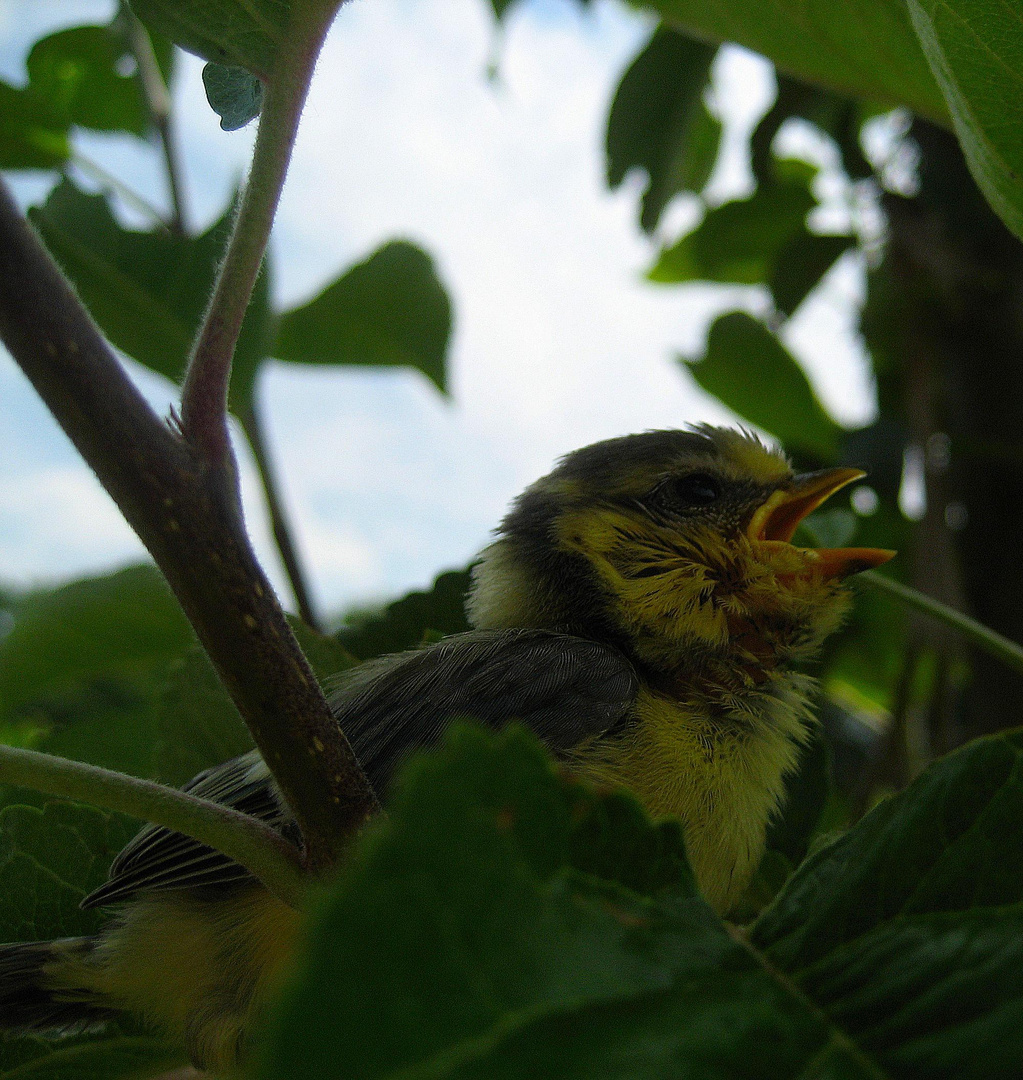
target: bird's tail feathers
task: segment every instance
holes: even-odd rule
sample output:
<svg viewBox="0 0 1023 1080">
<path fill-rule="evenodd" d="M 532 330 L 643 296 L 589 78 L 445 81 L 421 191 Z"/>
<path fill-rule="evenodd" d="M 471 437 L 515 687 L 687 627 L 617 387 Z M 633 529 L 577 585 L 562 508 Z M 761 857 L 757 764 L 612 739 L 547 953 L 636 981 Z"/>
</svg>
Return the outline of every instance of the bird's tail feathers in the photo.
<svg viewBox="0 0 1023 1080">
<path fill-rule="evenodd" d="M 77 937 L 44 942 L 0 945 L 0 1031 L 24 1034 L 68 1035 L 96 1029 L 115 1014 L 103 1004 L 96 993 L 85 988 L 79 990 L 60 985 L 54 976 L 65 963 L 83 961 L 95 949 L 98 937 Z"/>
</svg>

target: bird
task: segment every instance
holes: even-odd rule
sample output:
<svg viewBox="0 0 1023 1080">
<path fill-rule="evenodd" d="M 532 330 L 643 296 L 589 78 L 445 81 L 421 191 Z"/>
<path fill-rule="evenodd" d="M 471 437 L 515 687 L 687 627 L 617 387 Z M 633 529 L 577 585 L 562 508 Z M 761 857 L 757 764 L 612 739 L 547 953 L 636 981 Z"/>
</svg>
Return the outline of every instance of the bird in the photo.
<svg viewBox="0 0 1023 1080">
<path fill-rule="evenodd" d="M 495 730 L 517 721 L 532 730 L 568 774 L 601 786 L 629 789 L 651 817 L 678 819 L 697 884 L 712 909 L 725 916 L 739 900 L 764 853 L 766 832 L 813 727 L 814 678 L 805 669 L 827 636 L 840 627 L 850 603 L 846 577 L 886 562 L 895 552 L 870 548 L 807 548 L 791 543 L 798 524 L 835 492 L 866 475 L 852 466 L 796 473 L 785 455 L 747 430 L 702 425 L 615 437 L 572 452 L 519 496 L 474 566 L 466 610 L 471 630 L 414 650 L 373 659 L 344 674 L 330 699 L 336 718 L 380 797 L 407 756 L 435 744 L 453 718 L 468 716 Z M 181 834 L 149 824 L 115 857 L 108 881 L 83 901 L 83 907 L 112 907 L 111 921 L 95 936 L 0 946 L 0 1029 L 51 1035 L 94 1028 L 127 1010 L 183 1042 L 195 1066 L 217 1072 L 234 1068 L 292 950 L 301 917 L 229 858 Z M 266 765 L 255 751 L 200 773 L 184 789 L 256 816 L 299 844 L 301 837 Z"/>
</svg>

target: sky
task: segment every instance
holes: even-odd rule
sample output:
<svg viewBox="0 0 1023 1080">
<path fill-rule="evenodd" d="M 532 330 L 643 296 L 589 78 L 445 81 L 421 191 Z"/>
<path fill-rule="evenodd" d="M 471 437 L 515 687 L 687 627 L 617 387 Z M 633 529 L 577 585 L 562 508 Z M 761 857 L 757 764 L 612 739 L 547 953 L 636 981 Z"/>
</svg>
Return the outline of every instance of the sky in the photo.
<svg viewBox="0 0 1023 1080">
<path fill-rule="evenodd" d="M 318 65 L 272 241 L 277 303 L 284 308 L 308 299 L 343 270 L 392 238 L 410 238 L 431 253 L 455 307 L 447 399 L 415 371 L 316 369 L 273 363 L 257 390 L 318 608 L 329 613 L 381 601 L 427 585 L 439 571 L 463 565 L 483 546 L 512 498 L 564 453 L 596 440 L 645 429 L 733 419 L 684 372 L 677 356 L 700 354 L 709 321 L 721 310 L 764 303 L 755 290 L 716 286 L 655 287 L 642 279 L 655 249 L 636 226 L 639 175 L 611 194 L 604 183 L 603 131 L 613 87 L 652 29 L 652 21 L 615 0 L 598 0 L 585 12 L 570 0 L 531 0 L 516 7 L 499 36 L 486 0 L 353 0 L 341 10 Z M 0 582 L 24 588 L 111 570 L 144 557 L 144 550 L 5 352 L 0 352 Z M 830 411 L 851 427 L 867 422 L 875 409 L 867 364 L 854 330 L 863 267 L 847 257 L 800 310 L 785 335 Z M 218 217 L 246 168 L 254 127 L 226 134 L 204 99 L 198 60 L 187 56 L 179 67 L 175 96 L 191 223 L 199 227 Z M 727 121 L 727 146 L 707 192 L 711 203 L 746 192 L 752 184 L 741 151 L 743 134 L 771 101 L 772 79 L 765 62 L 734 47 L 718 56 L 712 100 Z M 0 0 L 0 77 L 20 84 L 27 47 L 47 29 L 108 19 L 115 5 L 107 0 Z M 76 143 L 81 153 L 159 203 L 164 191 L 158 156 L 120 138 L 84 134 Z M 291 600 L 271 542 L 257 478 L 243 442 L 238 442 L 246 516 L 255 546 L 287 606 Z M 660 236 L 673 239 L 699 219 L 699 202 L 684 197 L 669 207 Z M 130 370 L 156 408 L 165 413 L 175 397 L 172 386 L 129 363 Z M 52 179 L 24 172 L 11 180 L 23 206 L 41 200 Z M 829 165 L 829 150 L 797 129 L 782 135 Z M 825 175 L 823 191 L 839 215 L 843 194 Z M 497 58 L 498 75 L 488 80 L 488 63 Z"/>
</svg>

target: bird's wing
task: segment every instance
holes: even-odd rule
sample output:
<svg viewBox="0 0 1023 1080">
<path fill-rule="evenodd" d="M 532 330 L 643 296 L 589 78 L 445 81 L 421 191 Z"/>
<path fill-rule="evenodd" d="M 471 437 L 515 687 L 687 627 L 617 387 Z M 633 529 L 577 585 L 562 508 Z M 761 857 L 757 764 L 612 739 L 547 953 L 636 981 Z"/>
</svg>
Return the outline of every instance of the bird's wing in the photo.
<svg viewBox="0 0 1023 1080">
<path fill-rule="evenodd" d="M 370 661 L 338 677 L 331 698 L 332 708 L 375 790 L 383 795 L 397 766 L 410 752 L 434 744 L 452 718 L 469 717 L 497 730 L 515 720 L 528 726 L 557 756 L 587 738 L 603 734 L 625 717 L 638 690 L 638 679 L 628 660 L 613 647 L 573 636 L 537 630 L 493 630 L 460 634 L 425 648 Z M 251 878 L 248 872 L 222 854 L 179 833 L 153 825 L 144 827 L 112 863 L 109 881 L 83 900 L 83 908 L 117 903 L 140 891 L 229 885 Z M 183 790 L 241 810 L 296 838 L 297 831 L 263 759 L 254 751 L 198 774 Z"/>
</svg>

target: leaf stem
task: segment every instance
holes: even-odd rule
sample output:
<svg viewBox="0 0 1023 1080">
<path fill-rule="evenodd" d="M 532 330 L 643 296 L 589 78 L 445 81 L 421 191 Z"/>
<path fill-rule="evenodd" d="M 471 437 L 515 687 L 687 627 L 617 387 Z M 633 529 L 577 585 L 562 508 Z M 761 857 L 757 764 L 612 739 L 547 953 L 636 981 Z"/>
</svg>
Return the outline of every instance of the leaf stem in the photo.
<svg viewBox="0 0 1023 1080">
<path fill-rule="evenodd" d="M 144 100 L 152 123 L 158 134 L 163 154 L 172 210 L 170 229 L 174 235 L 185 236 L 187 231 L 181 170 L 173 128 L 172 103 L 168 88 L 158 64 L 148 32 L 123 0 L 120 8 L 126 23 L 129 43 L 136 60 Z"/>
<path fill-rule="evenodd" d="M 271 827 L 237 810 L 182 791 L 106 769 L 26 749 L 0 746 L 0 781 L 122 813 L 159 825 L 193 838 L 225 854 L 257 877 L 273 894 L 291 907 L 298 907 L 309 885 L 299 851 Z"/>
<path fill-rule="evenodd" d="M 232 356 L 266 248 L 318 52 L 336 9 L 336 4 L 297 3 L 292 5 L 292 23 L 282 40 L 266 90 L 253 155 L 251 168 L 218 278 L 187 369 L 182 392 L 182 431 L 209 464 L 233 462 L 226 417 Z"/>
<path fill-rule="evenodd" d="M 299 615 L 308 626 L 322 632 L 311 598 L 303 568 L 297 552 L 287 515 L 279 490 L 272 462 L 265 439 L 262 423 L 256 402 L 253 397 L 239 419 L 250 444 L 263 486 L 271 519 L 273 534 L 294 595 Z"/>
<path fill-rule="evenodd" d="M 1013 669 L 1023 673 L 1023 647 L 972 618 L 918 591 L 876 571 L 864 571 L 854 579 L 898 599 L 903 603 L 940 621 L 954 629 L 974 645 L 994 656 Z"/>
</svg>

